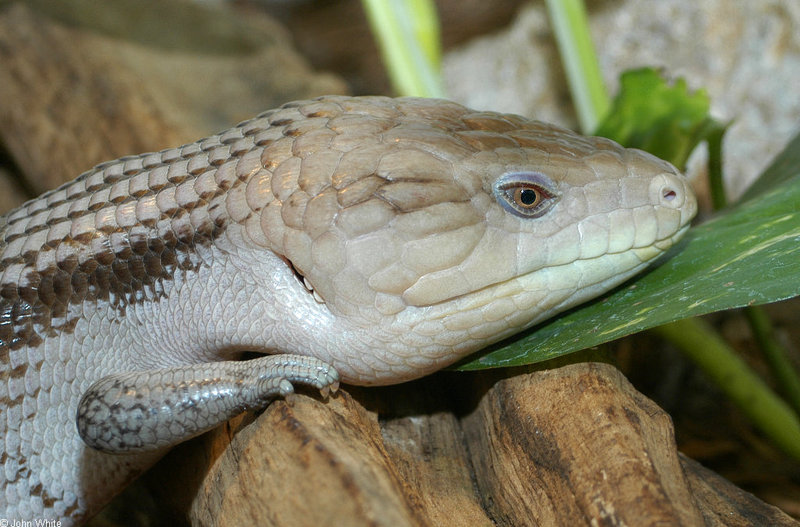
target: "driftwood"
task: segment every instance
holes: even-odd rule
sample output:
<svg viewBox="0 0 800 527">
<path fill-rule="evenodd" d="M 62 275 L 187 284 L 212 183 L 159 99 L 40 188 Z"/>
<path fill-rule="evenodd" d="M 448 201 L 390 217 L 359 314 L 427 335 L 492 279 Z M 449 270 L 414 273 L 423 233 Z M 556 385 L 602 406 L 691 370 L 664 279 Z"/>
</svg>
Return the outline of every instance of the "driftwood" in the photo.
<svg viewBox="0 0 800 527">
<path fill-rule="evenodd" d="M 583 363 L 497 381 L 467 413 L 436 410 L 443 395 L 452 400 L 460 392 L 470 394 L 470 386 L 441 388 L 443 376 L 390 390 L 356 391 L 358 401 L 345 390 L 325 401 L 302 394 L 272 404 L 254 422 L 247 418 L 198 440 L 167 457 L 152 477 L 195 525 L 229 526 L 256 523 L 283 526 L 334 524 L 403 526 L 469 525 L 796 525 L 789 517 L 677 453 L 670 418 L 657 406 L 635 390 L 618 370 L 607 364 Z M 383 419 L 360 403 L 363 398 L 368 406 L 392 405 L 408 412 L 417 404 L 424 413 Z M 182 489 L 177 498 L 173 489 Z"/>
</svg>

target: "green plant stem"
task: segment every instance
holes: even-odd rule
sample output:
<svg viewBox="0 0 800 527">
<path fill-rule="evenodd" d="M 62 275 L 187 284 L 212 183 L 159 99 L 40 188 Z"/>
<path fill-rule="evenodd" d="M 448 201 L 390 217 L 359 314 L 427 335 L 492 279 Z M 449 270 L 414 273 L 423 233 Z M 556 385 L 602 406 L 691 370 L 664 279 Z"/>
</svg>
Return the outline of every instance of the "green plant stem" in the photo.
<svg viewBox="0 0 800 527">
<path fill-rule="evenodd" d="M 787 355 L 786 351 L 775 338 L 771 322 L 764 309 L 760 306 L 751 306 L 743 311 L 748 319 L 755 338 L 758 343 L 783 394 L 796 413 L 800 415 L 800 381 Z"/>
<path fill-rule="evenodd" d="M 767 386 L 710 327 L 707 323 L 700 319 L 695 318 L 677 321 L 657 328 L 653 330 L 676 345 L 698 365 L 732 400 L 748 417 L 784 451 L 795 459 L 800 460 L 800 421 L 788 405 L 771 391 Z"/>
<path fill-rule="evenodd" d="M 399 95 L 408 96 L 441 97 L 445 95 L 440 74 L 441 53 L 438 18 L 432 0 L 362 0 L 362 4 L 374 35 L 377 41 L 394 90 Z"/>
<path fill-rule="evenodd" d="M 550 19 L 577 113 L 581 129 L 585 133 L 592 133 L 610 109 L 610 101 L 602 77 L 588 26 L 588 20 L 582 0 L 547 0 L 546 3 Z"/>
<path fill-rule="evenodd" d="M 727 206 L 727 200 L 725 192 L 722 168 L 722 139 L 727 129 L 727 125 L 718 125 L 708 133 L 706 138 L 708 146 L 708 173 L 712 206 L 714 210 L 719 210 Z"/>
</svg>

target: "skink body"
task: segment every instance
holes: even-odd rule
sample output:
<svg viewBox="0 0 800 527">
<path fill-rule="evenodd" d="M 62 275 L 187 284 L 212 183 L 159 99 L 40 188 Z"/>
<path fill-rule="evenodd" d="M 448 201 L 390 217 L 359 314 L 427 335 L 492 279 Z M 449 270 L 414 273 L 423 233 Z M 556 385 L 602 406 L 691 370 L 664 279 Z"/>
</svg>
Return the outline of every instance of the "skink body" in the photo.
<svg viewBox="0 0 800 527">
<path fill-rule="evenodd" d="M 286 104 L 222 133 L 183 147 L 119 159 L 99 166 L 5 215 L 0 222 L 0 458 L 0 517 L 11 519 L 62 519 L 66 525 L 87 518 L 170 446 L 304 383 L 326 390 L 340 382 L 369 385 L 394 383 L 420 377 L 607 290 L 642 269 L 683 235 L 697 207 L 687 180 L 670 165 L 644 153 L 517 116 L 475 111 L 443 100 L 325 97 Z M 244 351 L 265 353 L 265 358 L 236 362 Z"/>
</svg>

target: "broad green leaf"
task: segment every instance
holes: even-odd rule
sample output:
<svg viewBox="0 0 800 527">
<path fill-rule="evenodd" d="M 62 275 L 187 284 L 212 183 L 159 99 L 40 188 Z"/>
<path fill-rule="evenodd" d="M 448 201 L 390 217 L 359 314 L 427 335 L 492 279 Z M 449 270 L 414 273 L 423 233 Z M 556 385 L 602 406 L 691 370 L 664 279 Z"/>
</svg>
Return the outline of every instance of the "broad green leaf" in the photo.
<svg viewBox="0 0 800 527">
<path fill-rule="evenodd" d="M 721 310 L 783 300 L 800 294 L 800 156 L 795 154 L 800 148 L 800 134 L 786 148 L 764 175 L 775 186 L 767 187 L 757 181 L 758 193 L 722 213 L 714 219 L 690 230 L 685 239 L 666 256 L 671 257 L 639 279 L 590 304 L 534 329 L 521 339 L 502 347 L 496 346 L 486 354 L 463 365 L 460 369 L 476 369 L 534 363 L 589 347 L 668 322 Z"/>
<path fill-rule="evenodd" d="M 684 166 L 692 150 L 716 125 L 709 117 L 709 99 L 704 91 L 689 92 L 684 78 L 668 83 L 655 69 L 645 68 L 622 73 L 620 80 L 620 93 L 613 99 L 611 111 L 595 132 L 596 135 L 610 138 L 627 147 L 638 148 L 649 152 L 680 167 Z"/>
</svg>

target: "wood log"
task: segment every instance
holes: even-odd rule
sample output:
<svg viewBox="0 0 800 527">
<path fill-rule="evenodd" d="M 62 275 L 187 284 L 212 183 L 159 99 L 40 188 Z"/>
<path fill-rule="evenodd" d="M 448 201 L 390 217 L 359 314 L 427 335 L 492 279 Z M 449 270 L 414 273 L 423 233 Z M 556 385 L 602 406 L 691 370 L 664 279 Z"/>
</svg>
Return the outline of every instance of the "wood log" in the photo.
<svg viewBox="0 0 800 527">
<path fill-rule="evenodd" d="M 192 525 L 219 526 L 258 522 L 276 526 L 329 524 L 414 526 L 443 525 L 795 525 L 794 520 L 677 453 L 670 417 L 632 387 L 620 372 L 608 364 L 583 363 L 502 379 L 485 392 L 471 410 L 429 411 L 441 403 L 441 376 L 388 390 L 353 390 L 356 399 L 345 390 L 325 400 L 300 394 L 278 401 L 252 422 L 242 421 L 204 437 L 170 455 L 150 479 L 170 478 L 174 483 L 166 487 L 186 489 L 179 503 Z M 479 376 L 464 376 L 471 379 L 450 394 L 454 400 L 482 392 Z M 197 465 L 197 459 L 206 459 L 205 471 L 186 478 L 181 467 Z"/>
</svg>

